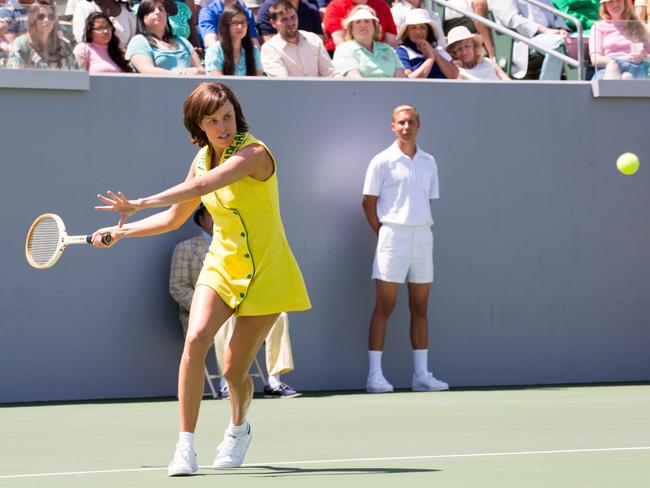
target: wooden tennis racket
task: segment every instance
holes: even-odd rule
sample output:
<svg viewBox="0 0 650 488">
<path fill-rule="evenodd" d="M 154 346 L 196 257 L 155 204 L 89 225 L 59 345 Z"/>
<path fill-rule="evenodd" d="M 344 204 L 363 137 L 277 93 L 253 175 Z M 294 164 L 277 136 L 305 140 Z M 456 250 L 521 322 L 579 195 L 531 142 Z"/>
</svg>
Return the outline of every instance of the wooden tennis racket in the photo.
<svg viewBox="0 0 650 488">
<path fill-rule="evenodd" d="M 92 241 L 92 235 L 69 236 L 66 231 L 63 221 L 58 215 L 47 213 L 37 217 L 31 226 L 27 234 L 25 245 L 25 252 L 28 263 L 33 267 L 39 269 L 46 269 L 51 267 L 57 262 L 65 248 L 69 245 L 74 244 L 90 244 Z M 104 234 L 101 239 L 102 243 L 107 245 L 111 244 L 112 238 L 111 234 Z"/>
</svg>

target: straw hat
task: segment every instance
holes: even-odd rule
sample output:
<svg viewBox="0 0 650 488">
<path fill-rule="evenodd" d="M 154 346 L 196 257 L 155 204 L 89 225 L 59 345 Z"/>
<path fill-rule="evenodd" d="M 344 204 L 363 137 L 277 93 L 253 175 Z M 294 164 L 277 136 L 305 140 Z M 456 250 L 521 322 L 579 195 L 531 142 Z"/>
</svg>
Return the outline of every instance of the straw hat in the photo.
<svg viewBox="0 0 650 488">
<path fill-rule="evenodd" d="M 358 8 L 354 10 L 354 12 L 343 20 L 342 24 L 344 28 L 347 28 L 350 23 L 359 20 L 371 20 L 379 22 L 379 20 L 374 13 L 371 7 L 364 6 L 364 8 Z"/>
<path fill-rule="evenodd" d="M 467 27 L 463 26 L 455 27 L 448 32 L 447 39 L 447 45 L 445 49 L 449 52 L 452 48 L 453 44 L 468 39 L 474 40 L 475 48 L 480 48 L 482 45 L 482 39 L 480 35 L 476 34 L 472 34 Z"/>
<path fill-rule="evenodd" d="M 432 30 L 435 38 L 439 44 L 440 39 L 444 39 L 444 34 L 439 24 L 433 20 L 429 13 L 426 9 L 417 8 L 409 11 L 406 15 L 404 24 L 401 25 L 398 32 L 398 40 L 403 42 L 407 35 L 408 25 L 428 24 Z"/>
</svg>

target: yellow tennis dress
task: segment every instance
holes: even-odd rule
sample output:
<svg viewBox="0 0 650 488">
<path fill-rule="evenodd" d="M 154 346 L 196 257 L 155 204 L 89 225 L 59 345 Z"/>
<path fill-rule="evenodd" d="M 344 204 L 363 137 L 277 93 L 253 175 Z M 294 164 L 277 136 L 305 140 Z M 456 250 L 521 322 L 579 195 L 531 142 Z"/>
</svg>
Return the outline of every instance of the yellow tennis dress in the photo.
<svg viewBox="0 0 650 488">
<path fill-rule="evenodd" d="M 265 181 L 260 181 L 248 176 L 202 197 L 202 201 L 214 220 L 213 239 L 196 284 L 210 286 L 238 316 L 251 316 L 310 309 L 311 305 L 302 275 L 287 241 L 280 213 L 276 161 L 266 145 L 248 133 L 237 133 L 233 142 L 222 154 L 219 165 L 242 148 L 252 144 L 258 144 L 264 147 L 271 156 L 275 169 L 273 175 Z M 201 149 L 197 155 L 196 177 L 204 174 L 212 168 L 212 150 L 207 146 Z"/>
</svg>

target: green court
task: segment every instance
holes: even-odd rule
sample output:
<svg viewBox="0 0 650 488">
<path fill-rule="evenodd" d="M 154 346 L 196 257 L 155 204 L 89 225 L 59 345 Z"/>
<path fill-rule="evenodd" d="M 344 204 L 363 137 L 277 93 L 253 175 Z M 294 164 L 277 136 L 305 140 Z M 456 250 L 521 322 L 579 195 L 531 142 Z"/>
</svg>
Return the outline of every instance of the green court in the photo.
<svg viewBox="0 0 650 488">
<path fill-rule="evenodd" d="M 177 403 L 171 400 L 107 402 L 1 407 L 0 487 L 104 487 L 225 486 L 232 487 L 309 486 L 428 487 L 517 487 L 626 488 L 650 486 L 650 384 L 605 386 L 555 386 L 523 389 L 461 390 L 439 393 L 401 392 L 383 395 L 349 392 L 320 393 L 289 400 L 255 399 L 249 418 L 254 436 L 245 467 L 220 471 L 209 468 L 229 415 L 229 401 L 206 400 L 203 404 L 195 442 L 200 468 L 197 476 L 182 478 L 166 478 L 166 465 L 172 456 L 177 434 Z"/>
</svg>

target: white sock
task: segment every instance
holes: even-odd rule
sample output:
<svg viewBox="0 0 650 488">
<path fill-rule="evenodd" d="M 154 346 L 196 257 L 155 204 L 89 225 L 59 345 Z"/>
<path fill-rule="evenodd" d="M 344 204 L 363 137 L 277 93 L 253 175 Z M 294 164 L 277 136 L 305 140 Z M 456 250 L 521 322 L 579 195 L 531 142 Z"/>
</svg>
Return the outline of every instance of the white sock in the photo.
<svg viewBox="0 0 650 488">
<path fill-rule="evenodd" d="M 244 421 L 240 426 L 236 426 L 232 423 L 232 419 L 229 423 L 227 430 L 231 433 L 237 436 L 247 434 L 249 431 L 249 426 L 247 421 Z"/>
<path fill-rule="evenodd" d="M 369 361 L 369 374 L 376 373 L 383 376 L 381 361 L 383 351 L 378 351 L 370 350 L 368 351 Z"/>
<path fill-rule="evenodd" d="M 415 375 L 422 375 L 428 373 L 428 349 L 421 349 L 417 350 L 413 350 L 413 354 L 414 372 Z"/>
<path fill-rule="evenodd" d="M 280 376 L 281 375 L 270 375 L 269 373 L 268 379 L 268 383 L 271 388 L 275 388 L 279 387 L 281 383 Z"/>
<path fill-rule="evenodd" d="M 220 388 L 223 388 L 227 386 L 227 382 L 225 378 L 226 377 L 221 376 L 220 379 Z"/>
<path fill-rule="evenodd" d="M 189 447 L 193 450 L 194 450 L 194 433 L 188 432 L 180 432 L 179 435 L 179 439 L 178 443 Z"/>
</svg>

